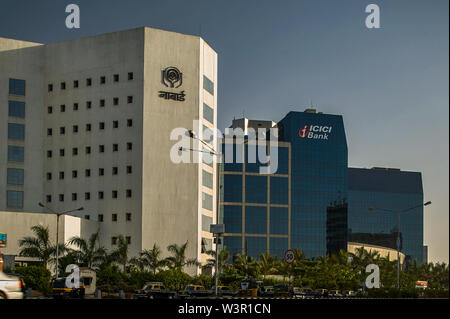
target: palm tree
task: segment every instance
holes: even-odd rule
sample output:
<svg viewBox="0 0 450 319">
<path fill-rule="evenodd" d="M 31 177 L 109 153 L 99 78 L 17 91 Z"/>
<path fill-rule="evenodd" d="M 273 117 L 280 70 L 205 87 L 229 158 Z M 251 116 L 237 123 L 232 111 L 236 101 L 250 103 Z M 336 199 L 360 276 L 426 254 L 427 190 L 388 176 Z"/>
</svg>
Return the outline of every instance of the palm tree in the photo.
<svg viewBox="0 0 450 319">
<path fill-rule="evenodd" d="M 260 272 L 264 279 L 266 275 L 269 275 L 276 271 L 276 259 L 267 252 L 263 254 L 260 254 L 258 263 L 259 265 Z"/>
<path fill-rule="evenodd" d="M 244 254 L 235 254 L 233 260 L 233 267 L 240 273 L 248 278 L 251 277 L 257 277 L 259 273 L 259 266 L 256 262 L 253 257 L 248 257 Z"/>
<path fill-rule="evenodd" d="M 91 235 L 88 240 L 81 237 L 77 236 L 72 237 L 68 242 L 69 244 L 74 245 L 78 247 L 78 251 L 75 251 L 78 255 L 80 262 L 90 268 L 102 261 L 106 252 L 104 247 L 99 246 L 99 230 L 97 232 Z"/>
<path fill-rule="evenodd" d="M 19 255 L 20 256 L 38 258 L 42 263 L 42 264 L 46 269 L 49 262 L 53 261 L 54 255 L 56 255 L 56 245 L 52 244 L 49 238 L 49 231 L 48 227 L 41 225 L 36 225 L 30 228 L 36 237 L 25 237 L 19 241 L 19 245 L 21 248 Z M 65 252 L 65 244 L 59 244 L 58 249 L 60 254 Z"/>
<path fill-rule="evenodd" d="M 128 264 L 128 247 L 129 245 L 127 241 L 123 235 L 119 235 L 117 239 L 118 243 L 117 244 L 118 247 L 114 250 L 113 250 L 109 256 L 112 261 L 122 265 L 124 273 L 126 269 L 126 265 Z"/>
<path fill-rule="evenodd" d="M 228 250 L 226 246 L 224 246 L 222 250 L 219 252 L 218 257 L 218 273 L 220 274 L 224 268 L 228 266 L 228 262 L 231 256 L 231 254 L 229 250 Z M 213 257 L 209 259 L 208 258 L 207 264 L 203 267 L 208 268 L 214 268 L 216 260 L 215 255 L 215 251 L 213 250 L 209 250 L 205 253 L 211 256 Z"/>
<path fill-rule="evenodd" d="M 198 266 L 201 264 L 195 258 L 187 259 L 186 256 L 186 250 L 188 245 L 188 241 L 187 241 L 183 245 L 179 246 L 176 244 L 172 244 L 167 247 L 168 251 L 173 255 L 171 256 L 166 258 L 165 260 L 170 269 L 175 269 L 181 271 L 182 271 L 183 267 L 188 266 Z"/>
<path fill-rule="evenodd" d="M 142 261 L 142 265 L 145 267 L 143 268 L 148 267 L 155 276 L 156 272 L 160 270 L 166 266 L 167 264 L 166 260 L 160 258 L 161 254 L 161 251 L 159 247 L 155 244 L 154 244 L 152 249 L 148 250 L 143 250 L 140 254 L 140 258 L 138 258 Z"/>
</svg>

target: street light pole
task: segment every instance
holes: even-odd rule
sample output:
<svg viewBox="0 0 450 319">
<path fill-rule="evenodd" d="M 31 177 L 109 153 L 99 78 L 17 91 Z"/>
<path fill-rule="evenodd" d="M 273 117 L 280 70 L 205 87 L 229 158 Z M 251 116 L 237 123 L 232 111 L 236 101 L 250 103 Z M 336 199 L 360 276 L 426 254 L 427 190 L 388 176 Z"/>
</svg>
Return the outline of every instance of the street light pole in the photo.
<svg viewBox="0 0 450 319">
<path fill-rule="evenodd" d="M 431 201 L 427 201 L 427 202 L 402 210 L 394 210 L 379 208 L 373 207 L 369 207 L 368 210 L 371 211 L 376 210 L 389 212 L 398 214 L 397 215 L 397 238 L 396 242 L 397 250 L 397 289 L 400 289 L 400 217 L 401 213 L 404 213 L 419 207 L 431 205 Z"/>
<path fill-rule="evenodd" d="M 218 260 L 218 248 L 221 235 L 220 231 L 213 234 L 215 242 L 215 293 L 216 299 L 218 296 L 218 277 L 219 273 Z M 199 140 L 201 143 L 209 149 L 209 154 L 211 155 L 220 156 L 221 159 L 222 153 L 218 152 L 212 147 L 207 143 L 198 137 L 196 135 L 193 130 L 188 130 L 187 134 L 190 138 Z M 220 191 L 219 186 L 220 188 L 219 177 L 218 179 L 220 173 L 218 168 L 216 168 L 217 172 L 216 171 L 217 176 L 216 181 L 217 179 L 217 188 L 218 192 L 216 194 L 216 225 L 214 226 L 218 226 L 219 215 L 219 201 Z M 186 149 L 180 146 L 179 151 L 195 151 L 203 153 L 205 152 L 202 150 Z M 221 231 L 223 232 L 223 228 Z"/>
<path fill-rule="evenodd" d="M 58 267 L 59 255 L 59 218 L 60 216 L 71 212 L 84 210 L 83 209 L 83 207 L 58 213 L 49 207 L 45 205 L 41 202 L 37 204 L 41 207 L 45 208 L 57 216 L 56 223 L 56 252 L 55 265 L 56 263 L 55 270 L 55 277 L 57 280 L 59 271 Z"/>
</svg>

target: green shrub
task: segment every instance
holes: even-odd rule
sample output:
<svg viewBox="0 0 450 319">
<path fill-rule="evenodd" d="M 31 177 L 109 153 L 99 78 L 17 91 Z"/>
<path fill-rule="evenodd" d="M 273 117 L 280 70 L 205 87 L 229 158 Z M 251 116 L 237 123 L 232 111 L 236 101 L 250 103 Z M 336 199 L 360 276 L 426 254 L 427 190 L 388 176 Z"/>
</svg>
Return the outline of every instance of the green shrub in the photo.
<svg viewBox="0 0 450 319">
<path fill-rule="evenodd" d="M 31 266 L 20 267 L 16 267 L 15 272 L 21 275 L 24 282 L 26 288 L 32 288 L 33 290 L 37 290 L 41 292 L 45 295 L 51 295 L 51 274 L 49 270 L 42 266 L 38 266 L 30 265 Z"/>
<path fill-rule="evenodd" d="M 156 277 L 157 281 L 163 282 L 166 288 L 170 290 L 180 290 L 185 286 L 192 282 L 192 277 L 185 273 L 179 270 L 175 269 L 169 269 L 171 270 L 167 270 L 159 272 Z"/>
</svg>

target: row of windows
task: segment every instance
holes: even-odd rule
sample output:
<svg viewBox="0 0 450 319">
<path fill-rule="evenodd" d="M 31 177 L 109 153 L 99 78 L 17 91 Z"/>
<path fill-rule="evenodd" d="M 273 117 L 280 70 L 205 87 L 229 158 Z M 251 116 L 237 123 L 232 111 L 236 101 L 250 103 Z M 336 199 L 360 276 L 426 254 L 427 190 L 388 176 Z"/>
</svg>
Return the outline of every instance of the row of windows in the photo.
<svg viewBox="0 0 450 319">
<path fill-rule="evenodd" d="M 128 188 L 125 192 L 126 199 L 127 198 L 131 198 L 132 196 L 132 190 Z M 84 200 L 90 200 L 91 198 L 91 193 L 89 192 L 85 192 L 84 195 Z M 112 193 L 112 197 L 113 199 L 117 199 L 119 195 L 117 190 L 113 190 Z M 78 193 L 72 193 L 71 196 L 72 201 L 77 201 L 78 199 Z M 60 202 L 64 202 L 65 198 L 65 194 L 58 194 L 58 199 Z M 52 195 L 48 194 L 47 196 L 46 194 L 46 202 L 48 203 L 52 202 Z M 105 196 L 103 191 L 99 191 L 98 194 L 98 199 L 104 199 L 104 195 Z"/>
<path fill-rule="evenodd" d="M 79 149 L 77 147 L 73 147 L 75 148 L 72 148 L 72 155 L 76 157 L 79 153 Z M 118 152 L 119 150 L 119 144 L 112 144 L 112 151 L 114 152 Z M 133 143 L 130 142 L 126 143 L 126 150 L 131 152 L 132 148 L 132 144 Z M 103 145 L 99 145 L 99 153 L 104 153 L 105 151 L 105 145 L 101 144 Z M 90 146 L 86 146 L 85 149 L 85 154 L 90 154 L 92 150 Z M 61 158 L 65 156 L 65 150 L 64 148 L 59 150 L 59 154 Z M 52 158 L 53 156 L 53 151 L 51 150 L 47 150 L 47 158 Z"/>
<path fill-rule="evenodd" d="M 117 167 L 112 167 L 111 171 L 112 175 L 118 175 L 119 173 L 119 168 Z M 98 171 L 98 175 L 100 176 L 104 176 L 105 174 L 105 169 L 103 168 L 99 168 Z M 64 171 L 60 171 L 58 176 L 61 181 L 65 178 L 65 173 Z M 46 175 L 46 179 L 51 181 L 53 176 L 51 172 L 47 172 Z M 126 173 L 131 175 L 132 171 L 132 166 L 126 166 Z M 91 175 L 91 169 L 85 169 L 85 177 L 90 177 Z M 77 178 L 78 176 L 78 170 L 72 170 L 72 178 Z M 23 177 L 23 173 L 22 171 L 22 175 Z"/>
<path fill-rule="evenodd" d="M 86 78 L 85 83 L 86 87 L 90 87 L 93 83 L 93 79 L 91 78 Z M 114 84 L 115 83 L 119 82 L 120 78 L 119 74 L 114 74 L 112 79 L 113 79 Z M 99 84 L 106 84 L 106 76 L 100 76 L 99 79 Z M 73 83 L 73 88 L 78 88 L 80 85 L 80 81 L 78 80 L 74 80 Z M 133 72 L 128 72 L 128 80 L 130 81 L 134 79 L 134 75 Z M 65 82 L 60 82 L 60 88 L 61 90 L 65 90 L 67 86 Z M 54 86 L 52 83 L 48 84 L 48 92 L 52 92 L 54 88 Z"/>
<path fill-rule="evenodd" d="M 132 221 L 132 214 L 128 212 L 126 213 L 125 214 L 125 221 L 130 222 L 128 221 Z M 118 222 L 118 214 L 114 213 L 112 214 L 111 215 L 111 221 L 114 222 Z M 99 222 L 103 222 L 104 220 L 104 215 L 102 214 L 98 214 L 98 220 Z M 85 215 L 86 220 L 87 219 L 90 219 L 90 217 L 89 215 Z"/>
<path fill-rule="evenodd" d="M 59 129 L 59 134 L 61 135 L 65 135 L 66 131 L 66 127 L 62 125 Z M 105 130 L 106 126 L 105 122 L 99 122 L 98 124 L 99 130 Z M 114 120 L 113 122 L 112 120 L 112 126 L 114 129 L 119 128 L 119 122 L 118 120 Z M 85 131 L 89 132 L 92 131 L 92 125 L 91 123 L 87 123 L 85 127 Z M 72 128 L 72 132 L 74 133 L 78 133 L 79 131 L 79 126 L 77 125 L 73 125 Z M 53 134 L 53 129 L 51 128 L 47 128 L 47 136 L 52 136 Z M 133 123 L 132 119 L 127 119 L 127 127 L 132 127 Z"/>
<path fill-rule="evenodd" d="M 104 99 L 100 99 L 99 102 L 99 107 L 105 107 L 106 105 L 106 100 Z M 115 106 L 119 105 L 119 97 L 114 97 L 113 99 L 113 103 L 111 103 Z M 73 103 L 72 110 L 74 111 L 78 111 L 79 109 L 79 103 Z M 66 105 L 62 103 L 59 107 L 60 112 L 65 112 L 66 110 Z M 132 104 L 134 100 L 132 96 L 127 96 L 127 104 Z M 52 105 L 47 107 L 47 112 L 48 114 L 52 114 L 54 109 Z M 92 106 L 92 101 L 86 101 L 86 108 L 91 110 Z"/>
</svg>

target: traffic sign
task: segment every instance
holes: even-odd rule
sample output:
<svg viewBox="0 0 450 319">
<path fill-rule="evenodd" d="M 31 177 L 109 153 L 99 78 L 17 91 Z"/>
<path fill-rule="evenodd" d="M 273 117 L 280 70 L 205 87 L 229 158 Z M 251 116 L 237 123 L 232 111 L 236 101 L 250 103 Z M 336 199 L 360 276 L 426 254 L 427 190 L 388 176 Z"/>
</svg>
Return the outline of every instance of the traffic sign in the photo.
<svg viewBox="0 0 450 319">
<path fill-rule="evenodd" d="M 295 257 L 295 252 L 291 249 L 288 250 L 287 249 L 284 255 L 284 261 L 289 264 L 291 264 L 295 261 L 296 255 Z"/>
</svg>

